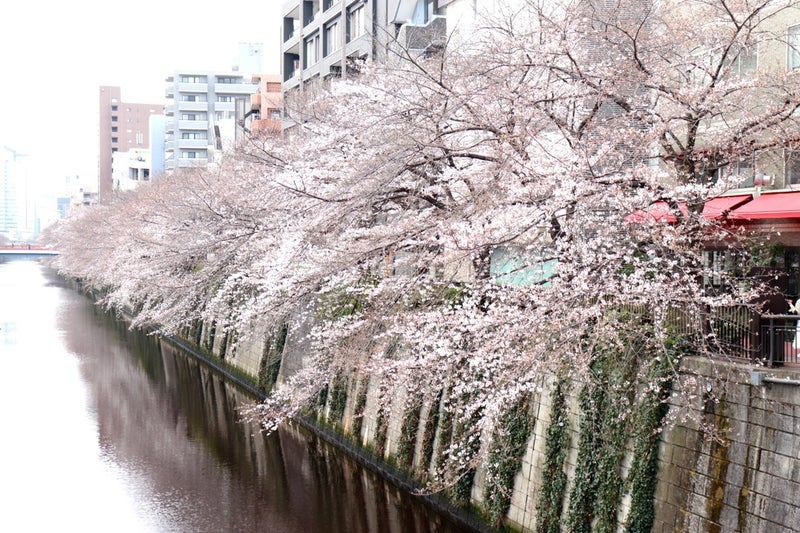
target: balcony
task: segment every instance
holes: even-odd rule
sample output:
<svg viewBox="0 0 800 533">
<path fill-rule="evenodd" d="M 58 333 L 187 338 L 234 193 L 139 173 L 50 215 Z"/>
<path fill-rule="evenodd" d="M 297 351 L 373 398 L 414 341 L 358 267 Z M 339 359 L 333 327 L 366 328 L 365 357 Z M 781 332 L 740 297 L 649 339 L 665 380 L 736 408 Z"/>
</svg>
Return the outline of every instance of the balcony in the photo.
<svg viewBox="0 0 800 533">
<path fill-rule="evenodd" d="M 397 37 L 397 41 L 403 49 L 408 50 L 425 51 L 440 48 L 443 46 L 446 40 L 446 18 L 441 16 L 436 16 L 423 25 L 418 25 L 410 23 L 403 24 Z"/>
<path fill-rule="evenodd" d="M 202 101 L 179 101 L 176 108 L 180 111 L 197 111 L 206 112 L 208 109 L 208 102 Z"/>
<path fill-rule="evenodd" d="M 206 120 L 178 120 L 178 130 L 203 130 L 207 131 L 210 123 Z"/>
<path fill-rule="evenodd" d="M 257 85 L 249 83 L 238 83 L 232 84 L 218 83 L 214 85 L 214 90 L 217 95 L 249 95 L 253 93 L 257 90 Z"/>
<path fill-rule="evenodd" d="M 193 150 L 200 149 L 207 149 L 209 144 L 209 139 L 181 139 L 177 141 L 177 147 L 181 149 L 189 149 Z"/>
<path fill-rule="evenodd" d="M 178 93 L 208 93 L 208 83 L 178 83 L 177 87 Z"/>
<path fill-rule="evenodd" d="M 164 106 L 164 112 L 165 116 L 174 116 L 175 109 L 175 105 L 173 104 L 169 104 Z"/>
<path fill-rule="evenodd" d="M 181 168 L 204 167 L 208 165 L 208 158 L 177 158 L 177 167 Z"/>
</svg>

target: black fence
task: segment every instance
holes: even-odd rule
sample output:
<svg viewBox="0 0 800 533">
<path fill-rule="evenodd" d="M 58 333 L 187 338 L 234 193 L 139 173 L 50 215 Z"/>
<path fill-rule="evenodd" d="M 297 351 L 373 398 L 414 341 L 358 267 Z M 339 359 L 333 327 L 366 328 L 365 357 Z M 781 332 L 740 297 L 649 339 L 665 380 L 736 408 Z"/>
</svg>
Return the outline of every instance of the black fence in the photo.
<svg viewBox="0 0 800 533">
<path fill-rule="evenodd" d="M 764 362 L 768 366 L 781 366 L 785 364 L 797 364 L 800 350 L 800 340 L 797 335 L 799 315 L 762 315 L 760 319 L 761 352 Z"/>
</svg>

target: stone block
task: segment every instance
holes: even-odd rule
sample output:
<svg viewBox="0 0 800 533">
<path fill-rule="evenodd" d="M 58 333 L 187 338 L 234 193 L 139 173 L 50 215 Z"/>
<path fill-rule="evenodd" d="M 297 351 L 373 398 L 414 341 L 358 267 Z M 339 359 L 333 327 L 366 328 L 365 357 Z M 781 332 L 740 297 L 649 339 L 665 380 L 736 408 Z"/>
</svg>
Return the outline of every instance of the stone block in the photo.
<svg viewBox="0 0 800 533">
<path fill-rule="evenodd" d="M 778 478 L 776 477 L 772 479 L 771 496 L 777 500 L 784 503 L 794 510 L 800 510 L 797 503 L 800 503 L 800 484 L 789 479 Z"/>
<path fill-rule="evenodd" d="M 747 464 L 748 450 L 748 445 L 743 442 L 732 442 L 729 446 L 727 454 L 728 459 L 732 465 L 740 465 L 742 466 Z"/>
<path fill-rule="evenodd" d="M 739 488 L 743 486 L 744 480 L 745 467 L 741 463 L 730 462 L 727 467 L 725 482 L 727 486 L 734 488 L 738 492 Z"/>
<path fill-rule="evenodd" d="M 724 504 L 720 507 L 718 518 L 714 522 L 719 525 L 719 532 L 732 532 L 738 529 L 739 512 L 737 507 L 730 505 Z"/>
<path fill-rule="evenodd" d="M 785 431 L 776 431 L 774 439 L 774 449 L 776 453 L 787 457 L 796 458 L 798 451 L 800 448 L 800 435 L 796 435 Z"/>
</svg>

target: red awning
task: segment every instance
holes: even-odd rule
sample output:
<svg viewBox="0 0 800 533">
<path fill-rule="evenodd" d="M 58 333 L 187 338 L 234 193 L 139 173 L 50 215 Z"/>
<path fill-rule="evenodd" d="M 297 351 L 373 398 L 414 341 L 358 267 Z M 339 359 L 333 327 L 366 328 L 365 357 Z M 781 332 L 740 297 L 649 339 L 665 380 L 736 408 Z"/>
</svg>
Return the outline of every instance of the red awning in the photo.
<svg viewBox="0 0 800 533">
<path fill-rule="evenodd" d="M 705 218 L 712 219 L 718 219 L 725 218 L 731 210 L 740 206 L 752 199 L 752 194 L 738 195 L 713 198 L 705 202 L 702 214 Z"/>
<path fill-rule="evenodd" d="M 677 222 L 677 217 L 672 213 L 668 204 L 664 201 L 657 201 L 652 204 L 643 210 L 639 210 L 625 217 L 625 221 L 634 223 L 661 222 L 673 223 Z M 688 215 L 688 210 L 682 201 L 678 207 L 683 214 Z"/>
<path fill-rule="evenodd" d="M 800 191 L 795 192 L 781 193 L 766 193 L 734 209 L 730 213 L 729 218 L 743 220 L 773 219 L 796 218 L 800 218 Z"/>
</svg>

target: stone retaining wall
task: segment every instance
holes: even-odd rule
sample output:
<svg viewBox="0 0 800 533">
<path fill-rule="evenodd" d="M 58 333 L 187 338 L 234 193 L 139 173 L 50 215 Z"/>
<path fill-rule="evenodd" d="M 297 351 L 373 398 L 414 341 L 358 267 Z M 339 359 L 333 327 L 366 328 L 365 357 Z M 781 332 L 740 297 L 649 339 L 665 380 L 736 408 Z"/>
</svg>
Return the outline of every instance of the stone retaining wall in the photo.
<svg viewBox="0 0 800 533">
<path fill-rule="evenodd" d="M 685 357 L 682 367 L 682 377 L 674 386 L 669 416 L 673 418 L 660 443 L 653 532 L 800 531 L 800 385 L 770 383 L 752 386 L 750 379 L 751 366 Z M 535 531 L 537 502 L 542 482 L 547 427 L 550 423 L 552 382 L 543 382 L 542 394 L 532 400 L 533 426 L 516 479 L 505 524 L 524 531 Z M 359 435 L 349 435 L 351 441 L 360 443 L 367 449 L 383 448 L 383 460 L 393 461 L 397 455 L 403 421 L 406 392 L 401 386 L 392 390 L 392 407 L 387 416 L 385 442 L 377 444 L 378 426 L 377 395 L 381 384 L 374 378 L 368 382 L 368 392 Z M 574 390 L 568 397 L 568 452 L 564 467 L 569 480 L 562 518 L 566 516 L 568 494 L 573 483 L 578 451 L 578 425 L 580 417 Z M 303 365 L 305 347 L 301 335 L 290 329 L 280 372 L 282 380 Z M 257 340 L 240 346 L 228 361 L 257 376 L 259 358 L 266 339 Z M 421 407 L 413 454 L 413 471 L 431 474 L 430 465 L 422 465 L 422 434 L 433 407 L 430 397 L 426 398 Z M 345 434 L 352 433 L 359 383 L 357 377 L 350 377 L 344 416 L 337 424 Z M 479 510 L 484 504 L 485 465 L 478 466 L 472 490 L 472 502 Z M 631 496 L 627 492 L 622 495 L 618 513 L 620 528 L 624 530 Z M 800 379 L 800 370 L 774 369 L 767 374 L 787 379 Z M 624 478 L 634 458 L 628 448 L 619 470 Z M 483 436 L 483 446 L 488 442 L 488 436 Z"/>
</svg>

